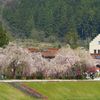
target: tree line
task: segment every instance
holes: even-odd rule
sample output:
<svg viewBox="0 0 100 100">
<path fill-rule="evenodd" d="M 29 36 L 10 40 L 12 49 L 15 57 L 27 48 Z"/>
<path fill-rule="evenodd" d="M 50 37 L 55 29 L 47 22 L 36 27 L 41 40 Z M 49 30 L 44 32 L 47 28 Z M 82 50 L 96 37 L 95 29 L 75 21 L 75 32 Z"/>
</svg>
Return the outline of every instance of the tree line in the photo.
<svg viewBox="0 0 100 100">
<path fill-rule="evenodd" d="M 53 42 L 58 41 L 67 43 L 71 45 L 78 45 L 81 43 L 80 41 L 88 40 L 100 33 L 100 0 L 13 0 L 11 1 L 6 3 L 5 9 L 3 11 L 3 17 L 5 21 L 8 25 L 14 36 L 31 38 L 40 41 Z"/>
</svg>

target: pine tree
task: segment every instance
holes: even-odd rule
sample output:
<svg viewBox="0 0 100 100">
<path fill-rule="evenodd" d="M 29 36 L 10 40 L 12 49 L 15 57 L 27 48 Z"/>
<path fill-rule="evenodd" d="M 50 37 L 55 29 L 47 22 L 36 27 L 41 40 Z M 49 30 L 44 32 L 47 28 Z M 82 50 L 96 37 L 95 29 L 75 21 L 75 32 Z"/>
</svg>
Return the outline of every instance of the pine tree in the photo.
<svg viewBox="0 0 100 100">
<path fill-rule="evenodd" d="M 8 44 L 9 43 L 9 39 L 7 35 L 5 30 L 3 28 L 1 22 L 0 25 L 0 47 L 4 47 L 3 46 Z"/>
</svg>

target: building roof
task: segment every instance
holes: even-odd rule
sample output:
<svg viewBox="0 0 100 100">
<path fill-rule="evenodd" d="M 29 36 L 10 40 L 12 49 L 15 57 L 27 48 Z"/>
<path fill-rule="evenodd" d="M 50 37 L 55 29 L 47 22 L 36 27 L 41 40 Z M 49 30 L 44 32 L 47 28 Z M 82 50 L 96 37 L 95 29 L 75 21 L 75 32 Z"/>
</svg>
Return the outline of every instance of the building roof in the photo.
<svg viewBox="0 0 100 100">
<path fill-rule="evenodd" d="M 42 57 L 47 58 L 54 58 L 56 55 L 59 49 L 57 48 L 49 48 L 45 51 L 40 52 L 42 53 Z"/>
<path fill-rule="evenodd" d="M 48 48 L 48 51 L 58 51 L 60 49 L 58 48 Z"/>
<path fill-rule="evenodd" d="M 29 48 L 27 49 L 31 52 L 39 52 L 39 50 L 35 48 Z"/>
<path fill-rule="evenodd" d="M 40 52 L 42 53 L 42 57 L 47 58 L 54 58 L 56 54 L 54 52 L 46 51 L 42 51 L 44 52 Z"/>
<path fill-rule="evenodd" d="M 33 53 L 34 52 L 40 52 L 42 55 L 42 57 L 47 58 L 54 58 L 56 55 L 59 49 L 57 48 L 49 48 L 43 51 L 38 50 L 40 49 L 32 48 L 28 48 L 29 51 Z"/>
</svg>

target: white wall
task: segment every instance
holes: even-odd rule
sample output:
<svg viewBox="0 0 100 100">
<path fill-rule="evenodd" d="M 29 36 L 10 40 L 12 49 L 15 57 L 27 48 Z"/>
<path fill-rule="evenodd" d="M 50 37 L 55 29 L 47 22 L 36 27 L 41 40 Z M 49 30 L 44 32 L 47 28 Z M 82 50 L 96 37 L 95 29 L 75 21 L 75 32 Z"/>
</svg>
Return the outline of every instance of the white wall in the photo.
<svg viewBox="0 0 100 100">
<path fill-rule="evenodd" d="M 100 34 L 92 40 L 89 45 L 89 51 L 92 55 L 94 52 L 94 50 L 96 50 L 98 54 L 98 50 L 100 50 L 100 43 L 99 45 L 100 38 Z"/>
</svg>

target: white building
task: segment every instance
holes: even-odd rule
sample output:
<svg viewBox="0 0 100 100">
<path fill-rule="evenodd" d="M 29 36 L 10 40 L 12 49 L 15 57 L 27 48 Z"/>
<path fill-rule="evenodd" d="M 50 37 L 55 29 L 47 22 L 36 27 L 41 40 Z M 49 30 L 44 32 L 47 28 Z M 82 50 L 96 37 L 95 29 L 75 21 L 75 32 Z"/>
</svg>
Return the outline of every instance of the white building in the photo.
<svg viewBox="0 0 100 100">
<path fill-rule="evenodd" d="M 95 63 L 96 69 L 98 76 L 100 76 L 100 34 L 98 35 L 90 42 L 89 47 L 89 51 L 91 55 L 95 60 L 94 59 Z"/>
<path fill-rule="evenodd" d="M 100 34 L 98 35 L 90 42 L 89 46 L 89 50 L 90 54 L 98 54 L 96 55 L 100 54 Z"/>
</svg>

